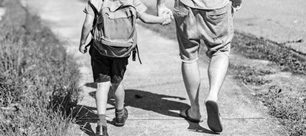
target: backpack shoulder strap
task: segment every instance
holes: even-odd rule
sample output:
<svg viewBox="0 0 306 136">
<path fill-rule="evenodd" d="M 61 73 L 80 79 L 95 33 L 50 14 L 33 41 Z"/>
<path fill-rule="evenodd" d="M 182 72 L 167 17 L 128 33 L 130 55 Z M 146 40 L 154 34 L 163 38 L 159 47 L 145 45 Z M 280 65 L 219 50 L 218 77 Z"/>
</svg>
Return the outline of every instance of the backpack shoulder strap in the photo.
<svg viewBox="0 0 306 136">
<path fill-rule="evenodd" d="M 99 15 L 98 14 L 100 11 L 104 2 L 104 0 L 91 0 L 88 2 L 89 4 L 92 8 L 95 14 L 95 15 Z"/>
<path fill-rule="evenodd" d="M 134 4 L 134 0 L 125 0 L 121 2 L 122 6 L 130 6 L 135 7 Z"/>
<path fill-rule="evenodd" d="M 102 8 L 109 8 L 112 12 L 120 8 L 120 7 L 129 6 L 136 8 L 135 7 L 133 3 L 135 1 L 131 0 L 121 0 L 123 1 L 119 0 L 115 1 L 107 0 L 102 0 L 105 2 L 102 4 Z"/>
</svg>

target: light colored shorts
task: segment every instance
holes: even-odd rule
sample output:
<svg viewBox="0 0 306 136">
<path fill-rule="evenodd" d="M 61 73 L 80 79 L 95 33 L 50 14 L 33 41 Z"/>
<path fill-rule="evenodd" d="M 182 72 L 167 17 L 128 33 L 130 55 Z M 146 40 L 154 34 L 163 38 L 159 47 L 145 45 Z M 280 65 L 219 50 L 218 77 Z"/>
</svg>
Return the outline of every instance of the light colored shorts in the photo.
<svg viewBox="0 0 306 136">
<path fill-rule="evenodd" d="M 206 51 L 207 56 L 211 58 L 213 56 L 222 53 L 229 55 L 231 42 L 234 33 L 233 26 L 233 20 L 232 9 L 231 4 L 219 9 L 212 10 L 196 9 L 189 7 L 178 1 L 175 4 L 174 11 L 174 15 L 176 23 L 177 36 L 180 50 L 180 55 L 182 60 L 186 62 L 190 62 L 198 60 L 198 55 L 200 47 L 200 41 L 203 40 L 203 42 L 207 47 L 207 53 Z"/>
</svg>

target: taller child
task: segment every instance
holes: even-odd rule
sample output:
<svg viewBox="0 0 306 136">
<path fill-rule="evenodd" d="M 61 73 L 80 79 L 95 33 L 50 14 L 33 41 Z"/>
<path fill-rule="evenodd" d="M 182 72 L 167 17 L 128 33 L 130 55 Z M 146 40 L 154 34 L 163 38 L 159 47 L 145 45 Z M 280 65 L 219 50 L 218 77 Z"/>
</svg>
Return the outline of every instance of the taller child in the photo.
<svg viewBox="0 0 306 136">
<path fill-rule="evenodd" d="M 189 97 L 191 106 L 187 109 L 181 111 L 180 115 L 188 120 L 196 123 L 201 122 L 201 119 L 199 103 L 199 97 L 200 75 L 198 65 L 198 56 L 200 45 L 200 40 L 203 40 L 208 49 L 206 54 L 210 59 L 208 70 L 209 84 L 209 94 L 205 101 L 206 108 L 208 117 L 207 121 L 209 128 L 213 131 L 218 133 L 223 130 L 217 102 L 218 102 L 218 95 L 226 75 L 229 63 L 229 57 L 231 42 L 233 35 L 233 13 L 239 9 L 241 5 L 241 0 L 176 0 L 173 13 L 176 23 L 177 36 L 180 52 L 180 56 L 182 60 L 182 66 L 181 64 L 183 78 L 187 93 Z M 157 0 L 158 13 L 161 15 L 165 13 L 172 13 L 165 5 L 165 0 Z"/>
<path fill-rule="evenodd" d="M 89 52 L 91 56 L 91 61 L 94 79 L 94 82 L 97 83 L 96 102 L 99 119 L 96 129 L 96 136 L 108 136 L 107 129 L 106 110 L 108 95 L 110 88 L 115 91 L 114 96 L 116 104 L 115 105 L 115 115 L 114 124 L 117 126 L 123 126 L 128 116 L 128 111 L 124 106 L 125 92 L 122 83 L 123 77 L 127 66 L 130 53 L 137 43 L 137 37 L 135 27 L 135 18 L 139 18 L 146 23 L 164 24 L 171 21 L 169 13 L 162 16 L 155 16 L 145 13 L 147 7 L 139 0 L 89 0 L 87 5 L 84 11 L 86 15 L 82 30 L 79 49 L 80 53 L 86 53 L 87 50 L 86 39 L 92 31 L 92 43 Z M 110 19 L 108 18 L 116 18 L 116 20 Z M 113 37 L 120 38 L 115 40 Z M 126 33 L 130 33 L 130 35 L 125 35 Z M 111 22 L 116 21 L 118 22 Z"/>
</svg>

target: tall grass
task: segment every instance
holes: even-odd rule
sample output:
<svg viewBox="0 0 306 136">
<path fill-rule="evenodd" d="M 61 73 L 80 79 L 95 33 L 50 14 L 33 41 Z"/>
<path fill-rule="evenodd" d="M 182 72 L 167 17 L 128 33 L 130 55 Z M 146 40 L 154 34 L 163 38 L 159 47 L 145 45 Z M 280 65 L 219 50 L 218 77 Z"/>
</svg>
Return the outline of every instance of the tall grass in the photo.
<svg viewBox="0 0 306 136">
<path fill-rule="evenodd" d="M 278 119 L 281 124 L 285 126 L 286 129 L 291 136 L 302 136 L 306 135 L 306 92 L 305 79 L 301 81 L 301 78 L 304 78 L 306 73 L 306 56 L 298 52 L 296 52 L 283 45 L 281 45 L 263 38 L 257 38 L 253 36 L 240 33 L 236 33 L 233 43 L 233 51 L 247 58 L 252 62 L 252 59 L 269 61 L 271 65 L 263 65 L 252 68 L 243 64 L 231 64 L 231 70 L 237 79 L 247 85 L 251 88 L 255 88 L 255 93 L 258 99 L 269 109 L 269 113 Z M 277 75 L 273 83 L 270 78 L 265 78 L 273 74 L 278 75 L 275 71 L 292 73 L 292 76 L 286 78 L 278 79 Z M 275 66 L 277 70 L 272 70 Z"/>
<path fill-rule="evenodd" d="M 252 94 L 255 94 L 256 98 L 260 101 L 269 109 L 268 113 L 278 119 L 279 123 L 285 127 L 287 131 L 290 136 L 302 136 L 306 135 L 306 113 L 306 90 L 305 81 L 299 81 L 300 79 L 295 77 L 294 75 L 290 77 L 286 77 L 277 76 L 279 71 L 275 72 L 271 67 L 275 67 L 275 65 L 264 65 L 258 66 L 261 68 L 247 66 L 244 64 L 231 63 L 230 67 L 231 67 L 230 73 L 239 81 L 253 90 Z M 267 77 L 270 76 L 276 76 L 272 79 Z"/>
<path fill-rule="evenodd" d="M 66 54 L 65 50 L 50 30 L 42 25 L 39 17 L 31 15 L 28 11 L 21 7 L 18 0 L 6 0 L 3 4 L 7 9 L 6 14 L 0 22 L 0 108 L 0 135 L 7 136 L 22 136 L 26 135 L 33 136 L 49 135 L 58 136 L 62 136 L 66 134 L 66 130 L 69 124 L 72 119 L 71 115 L 71 111 L 78 101 L 79 90 L 76 85 L 79 74 L 77 69 L 77 65 L 73 61 L 72 57 Z"/>
</svg>

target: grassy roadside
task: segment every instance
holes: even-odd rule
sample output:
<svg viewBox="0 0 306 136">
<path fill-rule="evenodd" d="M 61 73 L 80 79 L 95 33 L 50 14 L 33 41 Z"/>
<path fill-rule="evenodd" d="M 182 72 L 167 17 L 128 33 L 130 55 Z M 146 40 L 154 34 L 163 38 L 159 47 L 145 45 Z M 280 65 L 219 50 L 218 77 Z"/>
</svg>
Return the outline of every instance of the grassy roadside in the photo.
<svg viewBox="0 0 306 136">
<path fill-rule="evenodd" d="M 73 119 L 71 115 L 72 109 L 78 101 L 78 96 L 79 90 L 76 85 L 79 74 L 77 69 L 77 65 L 72 61 L 72 57 L 66 54 L 65 50 L 52 32 L 41 24 L 40 19 L 36 16 L 29 14 L 20 4 L 18 0 L 4 0 L 2 4 L 6 9 L 6 13 L 0 23 L 0 109 L 0 135 L 11 136 L 21 136 L 28 135 L 32 136 L 51 135 L 58 135 L 62 136 L 66 134 L 67 128 Z"/>
<path fill-rule="evenodd" d="M 248 34 L 236 33 L 235 37 L 233 40 L 233 45 L 232 49 L 234 54 L 239 54 L 239 57 L 233 57 L 233 60 L 230 66 L 230 73 L 239 81 L 240 81 L 249 88 L 252 89 L 255 95 L 269 110 L 269 114 L 277 118 L 282 125 L 284 125 L 288 132 L 292 136 L 299 136 L 306 135 L 306 113 L 306 88 L 305 84 L 306 68 L 306 60 L 304 55 L 293 51 L 280 44 L 277 44 L 266 39 L 256 37 Z"/>
<path fill-rule="evenodd" d="M 258 38 L 249 34 L 245 34 L 236 32 L 232 43 L 232 53 L 230 66 L 228 74 L 229 76 L 233 76 L 237 81 L 242 83 L 252 91 L 251 93 L 269 109 L 269 114 L 277 118 L 291 136 L 299 136 L 306 135 L 306 88 L 305 84 L 306 66 L 306 60 L 304 55 L 291 51 L 283 45 L 281 45 L 263 38 Z M 149 25 L 142 23 L 138 23 L 143 26 L 157 32 L 163 36 L 176 41 L 175 24 L 173 23 L 167 26 L 162 27 L 159 25 Z M 152 14 L 156 14 L 154 7 L 152 7 L 147 11 Z M 204 47 L 201 52 L 205 51 Z M 202 58 L 206 59 L 203 55 Z"/>
</svg>

